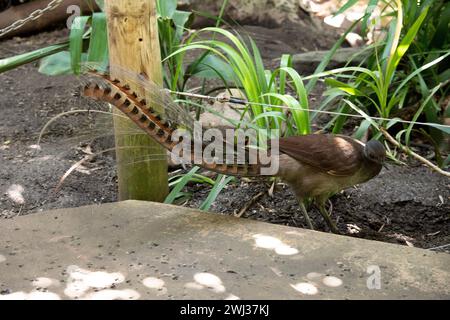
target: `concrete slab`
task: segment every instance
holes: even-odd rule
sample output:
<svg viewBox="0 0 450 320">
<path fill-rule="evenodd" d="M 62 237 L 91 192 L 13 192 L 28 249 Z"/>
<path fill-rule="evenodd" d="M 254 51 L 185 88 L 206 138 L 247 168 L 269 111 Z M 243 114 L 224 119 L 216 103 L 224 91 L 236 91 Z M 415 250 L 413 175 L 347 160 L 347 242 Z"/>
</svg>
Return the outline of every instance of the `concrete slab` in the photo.
<svg viewBox="0 0 450 320">
<path fill-rule="evenodd" d="M 58 210 L 0 222 L 0 298 L 39 299 L 136 299 L 385 299 L 450 298 L 450 255 L 412 248 L 263 223 L 154 203 L 128 201 L 119 203 Z"/>
</svg>

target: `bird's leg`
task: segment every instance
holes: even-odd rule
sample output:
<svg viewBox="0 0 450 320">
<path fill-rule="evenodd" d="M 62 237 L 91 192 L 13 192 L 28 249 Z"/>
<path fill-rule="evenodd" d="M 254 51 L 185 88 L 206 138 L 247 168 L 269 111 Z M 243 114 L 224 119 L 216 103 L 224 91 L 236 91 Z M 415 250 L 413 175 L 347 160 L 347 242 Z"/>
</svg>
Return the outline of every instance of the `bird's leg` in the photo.
<svg viewBox="0 0 450 320">
<path fill-rule="evenodd" d="M 314 228 L 311 220 L 304 205 L 303 200 L 299 199 L 299 202 L 300 208 L 304 216 L 308 226 L 311 230 L 314 230 Z"/>
<path fill-rule="evenodd" d="M 328 212 L 325 208 L 325 201 L 319 201 L 317 204 L 318 207 L 320 212 L 324 219 L 327 224 L 332 232 L 336 234 L 340 234 L 335 224 L 330 217 L 329 213 Z"/>
</svg>

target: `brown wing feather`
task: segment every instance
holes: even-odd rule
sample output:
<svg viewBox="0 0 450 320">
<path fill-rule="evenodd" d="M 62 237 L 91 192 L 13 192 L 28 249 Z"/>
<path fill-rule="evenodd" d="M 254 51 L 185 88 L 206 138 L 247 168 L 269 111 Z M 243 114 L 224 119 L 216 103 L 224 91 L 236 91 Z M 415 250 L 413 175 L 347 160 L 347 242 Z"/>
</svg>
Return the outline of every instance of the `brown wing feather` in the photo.
<svg viewBox="0 0 450 320">
<path fill-rule="evenodd" d="M 322 134 L 310 134 L 312 135 L 296 136 L 279 139 L 279 146 L 280 152 L 286 154 L 299 161 L 324 171 L 332 175 L 343 176 L 349 176 L 355 174 L 359 169 L 362 163 L 363 157 L 362 151 L 364 147 L 360 143 L 349 137 L 340 135 Z"/>
</svg>

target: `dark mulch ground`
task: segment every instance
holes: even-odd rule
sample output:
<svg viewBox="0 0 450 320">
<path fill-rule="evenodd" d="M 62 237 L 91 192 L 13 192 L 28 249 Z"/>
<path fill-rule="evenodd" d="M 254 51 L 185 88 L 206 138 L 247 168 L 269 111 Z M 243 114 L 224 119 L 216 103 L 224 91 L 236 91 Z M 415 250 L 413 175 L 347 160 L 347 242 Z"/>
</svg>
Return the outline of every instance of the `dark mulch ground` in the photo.
<svg viewBox="0 0 450 320">
<path fill-rule="evenodd" d="M 79 81 L 72 76 L 50 77 L 39 74 L 34 65 L 28 65 L 0 75 L 0 209 L 0 217 L 9 218 L 42 210 L 116 201 L 116 178 L 114 152 L 102 154 L 85 163 L 70 175 L 59 193 L 55 193 L 54 189 L 60 179 L 73 164 L 86 156 L 86 145 L 96 152 L 112 147 L 112 138 L 103 136 L 110 124 L 94 120 L 94 116 L 83 113 L 61 119 L 51 126 L 50 133 L 46 135 L 40 150 L 35 148 L 38 134 L 48 120 L 64 111 L 86 108 L 91 103 L 79 97 Z M 389 171 L 383 170 L 379 177 L 357 188 L 350 189 L 332 198 L 333 214 L 341 231 L 355 236 L 428 248 L 450 244 L 450 181 L 446 178 L 433 173 L 420 165 L 405 167 L 391 166 Z M 267 195 L 268 183 L 242 180 L 226 187 L 212 207 L 211 211 L 227 214 L 240 211 L 257 193 L 264 192 L 262 196 L 245 211 L 244 217 L 281 224 L 303 227 L 304 223 L 295 198 L 286 186 L 278 185 L 272 198 Z M 266 63 L 272 67 L 277 64 L 272 59 L 284 53 L 292 53 L 315 49 L 325 49 L 331 46 L 337 36 L 316 34 L 309 30 L 300 32 L 291 26 L 275 29 L 267 29 L 253 26 L 248 29 L 257 39 Z M 1 58 L 35 49 L 64 39 L 67 35 L 65 29 L 24 38 L 17 38 L 1 42 L 0 53 Z M 192 185 L 188 191 L 193 192 L 193 198 L 186 206 L 197 207 L 206 197 L 209 189 L 202 185 Z M 310 213 L 317 230 L 327 230 L 317 210 L 312 208 Z M 87 144 L 80 144 L 84 140 Z"/>
<path fill-rule="evenodd" d="M 332 217 L 338 221 L 338 228 L 344 233 L 363 238 L 410 245 L 426 248 L 430 248 L 450 243 L 450 211 L 449 200 L 450 181 L 446 178 L 430 172 L 426 167 L 409 167 L 389 166 L 389 170 L 383 169 L 379 176 L 365 184 L 347 190 L 335 196 L 331 200 L 333 211 Z M 280 224 L 293 226 L 306 227 L 306 223 L 299 209 L 297 200 L 289 188 L 283 184 L 279 184 L 272 197 L 268 195 L 268 190 L 271 186 L 269 182 L 263 183 L 250 181 L 227 186 L 213 205 L 210 211 L 225 213 L 238 213 L 250 203 L 254 203 L 244 212 L 244 217 Z M 192 207 L 197 207 L 206 198 L 208 191 L 199 185 L 192 188 L 194 199 L 187 204 Z M 316 229 L 328 230 L 317 209 L 311 205 L 310 216 L 314 222 Z M 260 193 L 264 194 L 255 202 L 251 201 Z"/>
</svg>

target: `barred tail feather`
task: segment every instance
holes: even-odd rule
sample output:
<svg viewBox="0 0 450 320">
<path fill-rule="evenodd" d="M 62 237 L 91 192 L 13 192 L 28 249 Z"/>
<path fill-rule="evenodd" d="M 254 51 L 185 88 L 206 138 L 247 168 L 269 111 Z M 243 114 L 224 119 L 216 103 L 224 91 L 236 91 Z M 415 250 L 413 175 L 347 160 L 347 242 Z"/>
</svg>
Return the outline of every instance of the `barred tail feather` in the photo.
<svg viewBox="0 0 450 320">
<path fill-rule="evenodd" d="M 194 126 L 194 120 L 186 110 L 174 102 L 168 94 L 164 94 L 165 91 L 158 88 L 154 84 L 151 97 L 153 102 L 153 96 L 164 108 L 164 114 L 159 113 L 147 103 L 146 99 L 141 99 L 136 93 L 131 90 L 129 85 L 123 83 L 117 79 L 111 79 L 108 75 L 92 72 L 96 77 L 87 81 L 84 86 L 84 95 L 91 98 L 107 102 L 113 105 L 120 110 L 140 128 L 156 141 L 171 152 L 177 144 L 182 142 L 183 137 L 180 137 L 181 141 L 172 141 L 173 133 L 180 128 L 186 128 L 191 134 L 193 138 Z M 211 163 L 202 158 L 201 163 L 195 163 L 205 169 L 229 175 L 244 176 L 256 176 L 260 175 L 261 164 L 239 164 L 236 162 L 232 164 Z M 187 157 L 194 163 L 194 155 L 192 151 Z M 191 151 L 194 150 L 193 141 L 191 141 Z"/>
</svg>

